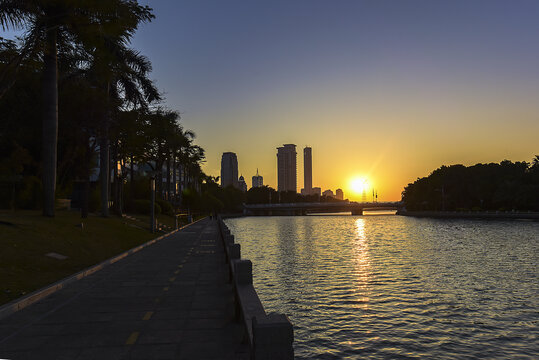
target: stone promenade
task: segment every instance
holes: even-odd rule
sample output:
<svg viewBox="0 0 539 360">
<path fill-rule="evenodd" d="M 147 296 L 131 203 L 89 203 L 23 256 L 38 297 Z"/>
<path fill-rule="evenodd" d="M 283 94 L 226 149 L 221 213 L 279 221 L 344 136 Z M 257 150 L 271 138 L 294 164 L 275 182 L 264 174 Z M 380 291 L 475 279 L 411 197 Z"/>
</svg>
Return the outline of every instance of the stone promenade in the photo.
<svg viewBox="0 0 539 360">
<path fill-rule="evenodd" d="M 173 234 L 77 282 L 26 308 L 0 320 L 0 359 L 70 359 L 248 359 L 248 347 L 242 343 L 244 328 L 234 317 L 235 308 L 232 285 L 228 281 L 228 272 L 222 243 L 218 234 L 217 222 L 205 219 Z"/>
</svg>

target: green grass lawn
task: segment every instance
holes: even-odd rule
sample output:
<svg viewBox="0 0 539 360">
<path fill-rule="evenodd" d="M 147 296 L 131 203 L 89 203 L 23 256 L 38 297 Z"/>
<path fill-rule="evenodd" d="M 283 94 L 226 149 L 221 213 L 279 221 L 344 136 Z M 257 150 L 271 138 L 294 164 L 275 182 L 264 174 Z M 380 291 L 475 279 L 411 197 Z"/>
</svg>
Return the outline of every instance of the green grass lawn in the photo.
<svg viewBox="0 0 539 360">
<path fill-rule="evenodd" d="M 8 302 L 79 271 L 158 236 L 149 232 L 149 221 L 138 221 L 112 216 L 106 219 L 92 214 L 88 219 L 82 219 L 77 211 L 58 211 L 55 218 L 44 218 L 39 211 L 0 211 L 0 282 L 1 286 L 0 305 Z M 64 260 L 58 260 L 44 255 L 51 252 L 69 256 Z M 173 219 L 159 218 L 161 222 L 174 223 Z"/>
</svg>

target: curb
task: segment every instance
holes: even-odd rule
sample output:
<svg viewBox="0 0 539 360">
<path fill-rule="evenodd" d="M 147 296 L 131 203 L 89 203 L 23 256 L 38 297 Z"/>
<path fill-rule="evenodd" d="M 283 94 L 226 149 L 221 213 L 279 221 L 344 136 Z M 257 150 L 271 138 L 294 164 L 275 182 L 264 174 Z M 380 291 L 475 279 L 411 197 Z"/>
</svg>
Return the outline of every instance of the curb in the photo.
<svg viewBox="0 0 539 360">
<path fill-rule="evenodd" d="M 33 292 L 21 298 L 12 301 L 0 307 L 0 320 L 38 301 L 43 299 L 61 289 L 72 283 L 88 276 L 100 270 L 121 260 L 126 257 L 139 251 L 148 246 L 198 222 L 205 219 L 205 217 L 191 223 L 146 242 L 122 253 L 83 270 Z"/>
</svg>

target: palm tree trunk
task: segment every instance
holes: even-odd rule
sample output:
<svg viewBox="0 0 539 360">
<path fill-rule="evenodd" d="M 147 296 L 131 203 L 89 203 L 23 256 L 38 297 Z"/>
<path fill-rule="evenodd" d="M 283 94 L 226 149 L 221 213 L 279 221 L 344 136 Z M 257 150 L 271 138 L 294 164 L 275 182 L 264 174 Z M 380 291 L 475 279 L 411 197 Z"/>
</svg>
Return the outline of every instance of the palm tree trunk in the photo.
<svg viewBox="0 0 539 360">
<path fill-rule="evenodd" d="M 109 208 L 108 204 L 109 196 L 109 152 L 108 129 L 108 124 L 106 124 L 104 130 L 104 134 L 102 134 L 100 141 L 100 176 L 101 198 L 101 211 L 103 217 L 109 217 Z"/>
<path fill-rule="evenodd" d="M 108 108 L 104 118 L 103 131 L 100 141 L 100 172 L 101 194 L 101 199 L 102 217 L 109 217 L 109 199 L 110 177 L 110 164 L 109 141 L 109 136 L 110 110 Z M 110 94 L 110 83 L 106 83 L 107 99 Z"/>
<path fill-rule="evenodd" d="M 170 156 L 168 156 L 166 162 L 166 173 L 167 171 L 166 186 L 167 186 L 166 193 L 167 201 L 170 201 L 171 184 L 170 167 Z"/>
<path fill-rule="evenodd" d="M 118 175 L 119 177 L 118 170 L 118 155 L 117 148 L 116 144 L 112 146 L 113 155 L 112 153 L 112 163 L 113 179 L 113 183 L 112 188 L 113 192 L 112 196 L 113 200 L 113 208 L 117 215 L 118 213 L 119 215 L 119 189 L 118 184 L 119 186 Z"/>
<path fill-rule="evenodd" d="M 134 157 L 131 153 L 130 160 L 130 179 L 131 183 L 133 183 L 134 177 Z"/>
<path fill-rule="evenodd" d="M 83 183 L 81 203 L 81 218 L 87 218 L 89 210 L 89 201 L 90 183 L 89 179 L 90 173 L 90 159 L 92 154 L 92 150 L 87 146 L 85 155 L 84 160 L 85 164 L 84 165 Z M 89 144 L 89 140 L 86 138 L 86 144 Z"/>
<path fill-rule="evenodd" d="M 164 161 L 163 160 L 159 160 L 157 165 L 156 174 L 156 181 L 157 197 L 158 199 L 162 199 L 163 189 L 163 165 Z"/>
<path fill-rule="evenodd" d="M 47 31 L 46 38 L 46 47 L 44 55 L 43 92 L 44 109 L 43 113 L 42 152 L 42 161 L 43 167 L 42 172 L 43 194 L 43 216 L 54 217 L 56 178 L 57 154 L 58 118 L 58 87 L 57 46 L 57 28 L 52 28 Z"/>
<path fill-rule="evenodd" d="M 173 156 L 172 170 L 173 172 L 173 194 L 175 198 L 177 195 L 177 169 L 176 156 Z"/>
</svg>

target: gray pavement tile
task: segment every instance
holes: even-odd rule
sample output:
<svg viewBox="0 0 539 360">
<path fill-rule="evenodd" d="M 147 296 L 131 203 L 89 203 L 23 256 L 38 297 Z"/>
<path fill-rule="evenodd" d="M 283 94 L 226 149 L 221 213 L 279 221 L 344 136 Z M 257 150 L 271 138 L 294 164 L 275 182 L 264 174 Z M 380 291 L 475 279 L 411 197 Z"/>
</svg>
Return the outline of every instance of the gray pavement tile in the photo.
<svg viewBox="0 0 539 360">
<path fill-rule="evenodd" d="M 178 349 L 178 345 L 168 344 L 144 345 L 146 344 L 135 344 L 131 349 L 122 359 L 131 360 L 170 360 L 177 359 Z"/>
<path fill-rule="evenodd" d="M 36 323 L 31 326 L 23 327 L 17 329 L 17 336 L 22 337 L 45 336 L 51 336 L 55 335 L 62 334 L 65 324 L 46 324 Z"/>
<path fill-rule="evenodd" d="M 5 352 L 0 351 L 0 359 L 25 360 L 71 360 L 76 359 L 81 350 L 77 349 L 58 349 L 56 350 L 33 350 L 27 351 L 9 352 L 3 353 Z"/>
<path fill-rule="evenodd" d="M 86 349 L 98 347 L 119 346 L 123 346 L 133 331 L 132 329 L 128 331 L 125 331 L 102 334 L 76 334 L 64 335 L 60 337 L 55 337 L 42 346 L 44 348 L 54 349 L 73 348 Z"/>
<path fill-rule="evenodd" d="M 118 322 L 129 321 L 133 321 L 140 320 L 149 309 L 145 308 L 146 309 L 141 309 L 141 311 L 117 312 L 110 315 L 112 315 L 112 321 Z"/>
<path fill-rule="evenodd" d="M 187 321 L 186 325 L 186 329 L 220 329 L 224 328 L 227 322 L 227 320 L 220 318 L 222 319 L 204 319 L 192 318 Z"/>
<path fill-rule="evenodd" d="M 94 313 L 96 314 L 81 312 L 65 312 L 57 311 L 47 316 L 40 320 L 40 323 L 49 324 L 81 323 L 86 322 L 88 323 L 93 322 L 107 322 L 113 319 L 113 313 Z"/>
<path fill-rule="evenodd" d="M 181 345 L 179 357 L 181 359 L 231 359 L 235 352 L 233 346 L 228 346 L 220 342 L 203 341 L 205 342 L 192 342 Z"/>
<path fill-rule="evenodd" d="M 15 335 L 8 340 L 10 341 L 0 344 L 0 353 L 12 351 L 30 351 L 42 347 L 46 344 L 56 338 L 53 336 L 32 336 L 22 337 Z"/>
<path fill-rule="evenodd" d="M 140 334 L 136 343 L 139 344 L 176 344 L 180 343 L 183 335 L 183 330 L 155 330 L 147 329 Z"/>
<path fill-rule="evenodd" d="M 229 308 L 232 304 L 232 300 L 218 299 L 210 299 L 200 298 L 197 300 L 196 298 L 193 302 L 192 309 L 196 310 L 215 309 L 220 310 Z"/>
<path fill-rule="evenodd" d="M 166 330 L 180 330 L 185 329 L 187 319 L 183 318 L 177 319 L 167 319 L 163 320 L 159 319 L 153 319 L 152 317 L 151 321 L 146 321 L 146 324 L 144 324 L 144 329 L 149 331 Z"/>
<path fill-rule="evenodd" d="M 117 360 L 123 359 L 126 356 L 130 349 L 128 346 L 110 346 L 108 347 L 95 347 L 83 349 L 77 357 L 71 359 L 78 360 L 94 360 L 98 359 Z"/>
<path fill-rule="evenodd" d="M 3 324 L 1 325 L 0 326 L 0 340 L 10 335 L 21 328 L 21 325 L 11 324 Z"/>
<path fill-rule="evenodd" d="M 146 324 L 141 320 L 142 316 L 137 320 L 133 320 L 119 321 L 100 323 L 75 323 L 65 324 L 61 331 L 62 334 L 70 334 L 77 335 L 84 334 L 88 335 L 97 334 L 105 334 L 121 332 L 128 332 L 142 327 Z"/>
<path fill-rule="evenodd" d="M 187 309 L 167 309 L 165 310 L 156 310 L 153 315 L 151 319 L 160 320 L 166 320 L 183 319 L 187 319 L 189 316 L 189 310 Z"/>
<path fill-rule="evenodd" d="M 228 309 L 223 309 L 219 310 L 213 309 L 205 309 L 203 310 L 191 310 L 189 313 L 189 318 L 194 319 L 192 318 L 201 319 L 206 319 L 219 318 L 231 320 L 229 318 L 234 316 L 233 312 Z"/>
<path fill-rule="evenodd" d="M 223 342 L 228 342 L 232 343 L 235 342 L 240 343 L 242 338 L 242 334 L 240 332 L 233 329 L 187 329 L 183 332 L 182 341 L 181 339 L 182 344 L 196 342 L 214 342 L 218 339 Z"/>
</svg>

